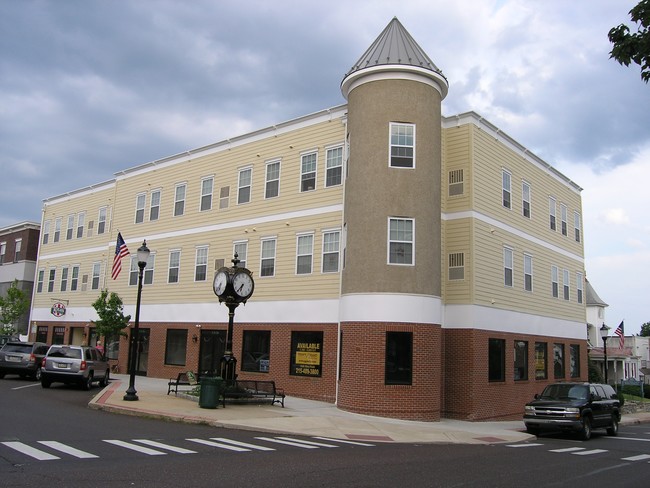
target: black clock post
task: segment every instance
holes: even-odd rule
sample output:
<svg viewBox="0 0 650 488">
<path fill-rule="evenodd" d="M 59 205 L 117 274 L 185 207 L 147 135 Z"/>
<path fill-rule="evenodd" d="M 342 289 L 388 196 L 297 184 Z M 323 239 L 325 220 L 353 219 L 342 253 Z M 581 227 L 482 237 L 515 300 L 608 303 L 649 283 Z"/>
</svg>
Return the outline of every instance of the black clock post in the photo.
<svg viewBox="0 0 650 488">
<path fill-rule="evenodd" d="M 237 267 L 240 262 L 237 253 L 235 253 L 232 267 L 223 267 L 218 270 L 215 275 L 213 285 L 214 294 L 218 297 L 220 303 L 225 303 L 229 311 L 228 314 L 229 317 L 226 341 L 226 349 L 224 355 L 221 360 L 221 375 L 227 386 L 232 385 L 236 379 L 236 365 L 237 361 L 232 350 L 232 341 L 235 311 L 239 304 L 244 303 L 252 296 L 254 288 L 254 283 L 251 271 L 244 267 Z"/>
</svg>

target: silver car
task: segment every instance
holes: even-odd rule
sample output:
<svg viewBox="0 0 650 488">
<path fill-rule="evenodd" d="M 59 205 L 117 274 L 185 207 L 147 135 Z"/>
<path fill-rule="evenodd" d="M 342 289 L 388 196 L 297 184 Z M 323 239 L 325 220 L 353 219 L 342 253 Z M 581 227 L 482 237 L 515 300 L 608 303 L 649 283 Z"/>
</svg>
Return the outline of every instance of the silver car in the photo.
<svg viewBox="0 0 650 488">
<path fill-rule="evenodd" d="M 97 348 L 85 346 L 61 345 L 51 345 L 43 361 L 41 371 L 41 384 L 43 388 L 49 388 L 52 382 L 61 382 L 67 384 L 79 384 L 84 390 L 89 390 L 94 382 L 98 382 L 102 386 L 106 386 L 109 381 L 110 368 L 107 358 Z"/>
</svg>

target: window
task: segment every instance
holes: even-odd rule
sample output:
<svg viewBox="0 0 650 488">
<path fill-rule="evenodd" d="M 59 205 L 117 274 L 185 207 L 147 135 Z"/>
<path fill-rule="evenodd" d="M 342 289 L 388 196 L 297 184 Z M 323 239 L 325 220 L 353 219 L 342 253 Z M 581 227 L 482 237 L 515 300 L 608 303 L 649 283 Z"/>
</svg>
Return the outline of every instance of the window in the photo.
<svg viewBox="0 0 650 488">
<path fill-rule="evenodd" d="M 38 271 L 37 284 L 37 292 L 40 293 L 43 291 L 44 274 L 45 270 L 43 269 L 39 269 Z"/>
<path fill-rule="evenodd" d="M 550 229 L 554 231 L 556 230 L 556 201 L 553 197 L 549 197 L 549 211 L 550 225 Z"/>
<path fill-rule="evenodd" d="M 576 272 L 576 284 L 577 302 L 580 304 L 584 303 L 583 302 L 583 274 L 578 272 L 577 274 Z"/>
<path fill-rule="evenodd" d="M 502 170 L 502 203 L 504 207 L 510 209 L 511 207 L 511 175 L 507 170 Z"/>
<path fill-rule="evenodd" d="M 1 242 L 0 245 L 0 264 L 2 264 L 5 262 L 6 252 L 6 242 Z"/>
<path fill-rule="evenodd" d="M 251 168 L 239 170 L 238 187 L 238 195 L 237 204 L 244 204 L 250 202 L 251 198 L 252 171 Z"/>
<path fill-rule="evenodd" d="M 42 240 L 42 244 L 47 244 L 49 240 L 50 226 L 50 221 L 45 221 L 43 225 L 43 229 L 42 236 L 43 234 Z"/>
<path fill-rule="evenodd" d="M 248 241 L 242 241 L 240 242 L 235 242 L 233 246 L 233 256 L 235 253 L 240 261 L 238 267 L 246 268 L 247 256 L 247 247 Z"/>
<path fill-rule="evenodd" d="M 92 276 L 91 289 L 96 290 L 100 288 L 100 281 L 101 263 L 98 262 L 93 264 L 92 271 Z"/>
<path fill-rule="evenodd" d="M 22 248 L 22 238 L 20 238 L 15 240 L 14 258 L 14 262 L 18 262 L 20 259 L 20 255 Z"/>
<path fill-rule="evenodd" d="M 77 221 L 77 227 L 76 238 L 79 239 L 83 237 L 85 222 L 85 212 L 82 212 L 78 214 Z"/>
<path fill-rule="evenodd" d="M 464 194 L 464 169 L 457 169 L 449 171 L 449 175 L 448 196 L 456 196 Z"/>
<path fill-rule="evenodd" d="M 105 233 L 106 229 L 107 211 L 107 207 L 103 207 L 99 209 L 98 220 L 97 231 L 97 235 Z"/>
<path fill-rule="evenodd" d="M 490 338 L 488 341 L 488 378 L 490 382 L 496 382 L 505 381 L 505 339 L 500 339 Z"/>
<path fill-rule="evenodd" d="M 59 242 L 60 238 L 61 230 L 61 219 L 60 217 L 55 219 L 55 229 L 53 242 Z"/>
<path fill-rule="evenodd" d="M 547 343 L 543 342 L 535 342 L 535 378 L 538 380 L 542 380 L 547 379 Z"/>
<path fill-rule="evenodd" d="M 186 184 L 178 184 L 175 188 L 174 216 L 182 216 L 184 213 L 184 209 L 186 189 Z"/>
<path fill-rule="evenodd" d="M 565 375 L 564 356 L 564 344 L 559 344 L 555 343 L 553 346 L 554 366 L 554 379 L 564 379 Z"/>
<path fill-rule="evenodd" d="M 268 373 L 270 362 L 270 343 L 271 331 L 247 330 L 243 331 L 242 354 L 242 359 L 241 370 L 243 371 Z"/>
<path fill-rule="evenodd" d="M 449 261 L 448 274 L 448 279 L 452 281 L 455 280 L 464 280 L 464 253 L 450 253 L 448 256 Z"/>
<path fill-rule="evenodd" d="M 135 213 L 135 224 L 144 222 L 144 214 L 145 210 L 146 194 L 143 193 L 136 196 Z"/>
<path fill-rule="evenodd" d="M 531 188 L 529 184 L 525 182 L 522 182 L 522 213 L 524 217 L 529 218 L 531 217 Z"/>
<path fill-rule="evenodd" d="M 326 153 L 326 179 L 325 186 L 328 187 L 340 185 L 342 181 L 343 150 L 343 147 L 334 148 L 328 149 Z"/>
<path fill-rule="evenodd" d="M 266 163 L 266 173 L 265 194 L 265 198 L 271 198 L 279 196 L 280 172 L 280 163 L 281 162 L 277 161 Z"/>
<path fill-rule="evenodd" d="M 78 284 L 79 272 L 80 268 L 79 265 L 74 265 L 72 268 L 70 287 L 70 291 L 76 291 L 78 288 Z"/>
<path fill-rule="evenodd" d="M 48 290 L 47 288 L 48 293 L 50 293 L 54 291 L 54 286 L 56 274 L 56 269 L 52 267 L 49 271 L 48 276 L 49 274 L 48 283 Z"/>
<path fill-rule="evenodd" d="M 311 153 L 301 155 L 301 192 L 304 192 L 314 190 L 316 186 L 317 153 L 313 152 Z"/>
<path fill-rule="evenodd" d="M 508 287 L 513 287 L 513 250 L 509 248 L 505 247 L 503 251 L 504 273 L 504 285 Z"/>
<path fill-rule="evenodd" d="M 291 338 L 290 375 L 299 376 L 316 377 L 320 377 L 322 373 L 323 331 L 292 331 Z"/>
<path fill-rule="evenodd" d="M 562 204 L 560 205 L 561 215 L 561 229 L 562 235 L 566 236 L 568 235 L 567 224 L 567 209 L 566 205 Z"/>
<path fill-rule="evenodd" d="M 387 331 L 386 336 L 385 363 L 385 385 L 412 385 L 413 348 L 413 332 L 403 332 Z"/>
<path fill-rule="evenodd" d="M 528 380 L 528 341 L 514 341 L 514 381 Z"/>
<path fill-rule="evenodd" d="M 260 276 L 263 277 L 274 276 L 275 267 L 276 239 L 267 239 L 261 241 L 261 269 Z"/>
<path fill-rule="evenodd" d="M 210 177 L 202 179 L 201 184 L 201 190 L 200 211 L 206 211 L 211 209 L 212 207 L 213 181 L 213 177 Z"/>
<path fill-rule="evenodd" d="M 169 254 L 168 283 L 177 283 L 179 280 L 179 274 L 180 262 L 181 250 L 171 250 Z"/>
<path fill-rule="evenodd" d="M 557 298 L 559 298 L 559 272 L 558 267 L 554 266 L 552 266 L 552 279 L 551 277 L 552 285 L 552 297 Z"/>
<path fill-rule="evenodd" d="M 569 290 L 569 271 L 565 269 L 563 271 L 563 298 L 568 301 L 570 299 Z"/>
<path fill-rule="evenodd" d="M 71 240 L 73 237 L 74 233 L 74 229 L 75 215 L 73 214 L 68 216 L 67 222 L 66 235 L 66 240 Z"/>
<path fill-rule="evenodd" d="M 222 209 L 228 208 L 229 204 L 229 192 L 230 186 L 225 186 L 227 187 L 222 187 L 220 190 L 220 203 L 219 208 Z"/>
<path fill-rule="evenodd" d="M 150 198 L 150 213 L 149 220 L 154 221 L 158 220 L 159 216 L 161 199 L 161 190 L 152 190 Z"/>
<path fill-rule="evenodd" d="M 47 337 L 48 335 L 48 327 L 46 326 L 37 326 L 36 338 L 36 342 L 48 343 L 49 342 Z"/>
<path fill-rule="evenodd" d="M 52 342 L 53 345 L 59 345 L 64 344 L 65 332 L 65 327 L 53 327 L 53 331 Z"/>
<path fill-rule="evenodd" d="M 340 231 L 323 231 L 322 271 L 323 273 L 338 272 L 339 268 L 340 250 Z"/>
<path fill-rule="evenodd" d="M 576 344 L 572 344 L 569 346 L 570 352 L 570 378 L 580 378 L 580 346 Z"/>
<path fill-rule="evenodd" d="M 170 365 L 184 366 L 186 362 L 187 337 L 188 333 L 187 329 L 168 329 L 167 333 L 165 349 L 165 364 Z"/>
<path fill-rule="evenodd" d="M 533 259 L 531 255 L 524 254 L 524 283 L 525 291 L 533 291 Z"/>
<path fill-rule="evenodd" d="M 207 278 L 208 249 L 208 247 L 199 247 L 196 249 L 195 264 L 195 281 L 205 281 Z"/>
<path fill-rule="evenodd" d="M 577 242 L 581 242 L 581 218 L 579 213 L 578 212 L 574 212 L 574 233 L 575 241 Z"/>
<path fill-rule="evenodd" d="M 388 264 L 414 265 L 414 219 L 389 218 L 388 249 Z"/>
<path fill-rule="evenodd" d="M 61 272 L 61 276 L 60 291 L 64 293 L 67 289 L 68 279 L 69 268 L 67 266 L 62 268 Z"/>
<path fill-rule="evenodd" d="M 149 257 L 146 265 L 143 272 L 143 285 L 153 284 L 154 265 L 155 261 L 155 256 L 152 252 Z M 131 255 L 131 261 L 129 279 L 129 285 L 133 286 L 138 284 L 138 280 L 139 270 L 137 259 L 137 255 Z"/>
<path fill-rule="evenodd" d="M 297 237 L 296 262 L 296 274 L 310 274 L 312 271 L 313 247 L 313 234 L 301 235 Z"/>
<path fill-rule="evenodd" d="M 415 125 L 411 124 L 390 123 L 390 158 L 389 167 L 415 168 Z"/>
</svg>

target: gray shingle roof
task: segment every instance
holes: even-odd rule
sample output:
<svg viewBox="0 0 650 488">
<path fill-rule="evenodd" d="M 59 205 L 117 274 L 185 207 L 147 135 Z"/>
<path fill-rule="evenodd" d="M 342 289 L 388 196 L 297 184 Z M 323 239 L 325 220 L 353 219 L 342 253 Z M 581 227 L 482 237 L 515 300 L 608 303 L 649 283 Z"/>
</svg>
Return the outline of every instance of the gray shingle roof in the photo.
<svg viewBox="0 0 650 488">
<path fill-rule="evenodd" d="M 603 301 L 598 295 L 587 279 L 585 277 L 586 304 L 587 306 L 592 305 L 607 307 L 609 305 Z"/>
</svg>

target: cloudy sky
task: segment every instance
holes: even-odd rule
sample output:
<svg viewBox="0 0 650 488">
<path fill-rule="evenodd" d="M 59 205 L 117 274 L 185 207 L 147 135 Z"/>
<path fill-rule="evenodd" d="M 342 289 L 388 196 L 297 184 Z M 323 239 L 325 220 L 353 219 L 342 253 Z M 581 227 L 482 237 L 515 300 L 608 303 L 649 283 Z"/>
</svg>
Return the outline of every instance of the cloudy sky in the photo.
<svg viewBox="0 0 650 488">
<path fill-rule="evenodd" d="M 473 109 L 583 187 L 583 211 L 587 277 L 608 306 L 605 319 L 613 328 L 624 318 L 627 333 L 638 333 L 641 324 L 650 321 L 650 220 L 646 212 L 650 205 L 650 86 L 643 83 L 637 66 L 626 68 L 609 59 L 608 29 L 630 19 L 628 13 L 638 0 L 425 0 L 419 1 L 309 0 L 168 0 L 0 0 L 0 228 L 23 221 L 39 221 L 42 199 L 113 178 L 114 172 L 344 103 L 339 87 L 343 76 L 395 15 L 444 73 L 451 85 L 442 110 L 447 116 Z"/>
</svg>

